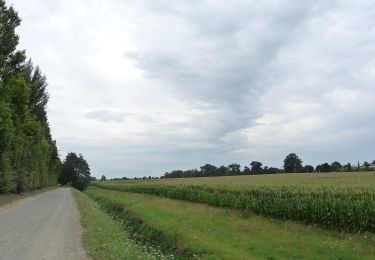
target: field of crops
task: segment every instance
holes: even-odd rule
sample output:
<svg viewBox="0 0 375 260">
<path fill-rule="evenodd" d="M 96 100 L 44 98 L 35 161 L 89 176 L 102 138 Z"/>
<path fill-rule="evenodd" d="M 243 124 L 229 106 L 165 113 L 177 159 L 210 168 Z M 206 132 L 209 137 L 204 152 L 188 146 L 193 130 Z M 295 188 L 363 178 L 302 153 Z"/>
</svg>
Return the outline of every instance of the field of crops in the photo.
<svg viewBox="0 0 375 260">
<path fill-rule="evenodd" d="M 121 221 L 125 231 L 130 235 L 130 239 L 144 244 L 147 251 L 149 247 L 160 250 L 169 259 L 373 259 L 375 255 L 375 237 L 370 234 L 345 234 L 327 231 L 319 228 L 287 221 L 283 221 L 251 214 L 244 217 L 240 211 L 208 206 L 204 204 L 165 198 L 151 195 L 109 190 L 91 186 L 84 193 L 109 213 Z"/>
<path fill-rule="evenodd" d="M 138 184 L 143 185 L 160 185 L 165 186 L 188 185 L 233 186 L 237 188 L 241 187 L 256 186 L 287 186 L 320 187 L 324 186 L 329 187 L 341 187 L 364 188 L 375 188 L 375 171 L 369 171 L 367 172 L 328 173 L 308 173 L 310 174 L 300 173 L 257 175 L 227 176 L 217 177 L 185 178 L 163 179 L 151 179 L 116 181 L 106 181 L 105 184 L 119 184 L 134 185 Z"/>
<path fill-rule="evenodd" d="M 109 181 L 97 181 L 85 193 L 110 213 L 120 219 L 131 238 L 159 250 L 171 258 L 194 259 L 251 259 L 255 258 L 310 259 L 326 258 L 333 259 L 375 259 L 375 172 L 357 172 L 351 173 L 308 174 L 288 174 L 180 179 Z"/>
<path fill-rule="evenodd" d="M 187 179 L 104 182 L 99 182 L 94 185 L 104 189 L 136 193 L 141 193 L 207 204 L 213 206 L 238 210 L 249 214 L 253 213 L 283 220 L 290 220 L 313 225 L 332 230 L 347 232 L 370 232 L 375 233 L 375 173 L 371 172 L 364 173 L 299 174 L 250 176 L 201 178 Z"/>
</svg>

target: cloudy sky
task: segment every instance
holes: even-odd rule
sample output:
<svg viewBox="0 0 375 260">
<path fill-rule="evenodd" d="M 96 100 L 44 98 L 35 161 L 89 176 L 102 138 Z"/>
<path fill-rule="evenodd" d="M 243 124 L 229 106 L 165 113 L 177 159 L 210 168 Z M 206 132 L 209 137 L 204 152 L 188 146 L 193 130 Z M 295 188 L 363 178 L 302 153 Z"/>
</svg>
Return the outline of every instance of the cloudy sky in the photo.
<svg viewBox="0 0 375 260">
<path fill-rule="evenodd" d="M 375 2 L 371 0 L 344 1 L 334 0 L 301 1 L 219 0 L 105 0 L 7 0 L 7 4 L 13 4 L 23 21 L 19 29 L 20 45 L 48 77 L 50 100 L 48 109 L 50 124 L 62 157 L 69 151 L 82 153 L 91 164 L 94 177 L 103 174 L 109 177 L 159 176 L 169 170 L 195 168 L 206 163 L 219 165 L 237 162 L 244 166 L 256 159 L 270 166 L 280 167 L 287 153 L 295 152 L 309 165 L 337 160 L 343 163 L 374 160 L 375 102 Z"/>
</svg>

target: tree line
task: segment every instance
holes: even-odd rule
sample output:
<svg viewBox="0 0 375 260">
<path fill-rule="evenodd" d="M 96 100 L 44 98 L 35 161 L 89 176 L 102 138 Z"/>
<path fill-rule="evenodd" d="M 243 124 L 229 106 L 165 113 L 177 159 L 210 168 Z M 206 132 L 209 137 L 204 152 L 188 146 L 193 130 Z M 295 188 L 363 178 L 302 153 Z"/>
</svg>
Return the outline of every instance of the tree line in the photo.
<svg viewBox="0 0 375 260">
<path fill-rule="evenodd" d="M 27 60 L 25 50 L 18 50 L 19 36 L 14 32 L 22 21 L 13 7 L 7 7 L 4 0 L 0 0 L 0 193 L 16 192 L 18 193 L 59 183 L 62 185 L 69 184 L 82 191 L 90 182 L 90 168 L 87 162 L 81 154 L 68 153 L 65 159 L 61 162 L 55 140 L 52 138 L 48 121 L 46 108 L 49 97 L 47 91 L 47 81 L 39 67 L 34 65 L 31 60 Z"/>
<path fill-rule="evenodd" d="M 61 165 L 56 144 L 51 135 L 47 117 L 46 106 L 48 101 L 47 82 L 39 67 L 34 65 L 31 60 L 27 60 L 25 51 L 17 49 L 19 38 L 15 31 L 16 27 L 20 25 L 21 20 L 13 7 L 7 7 L 4 0 L 0 0 L 0 192 L 23 192 L 31 189 L 44 187 L 49 185 L 56 184 Z"/>
<path fill-rule="evenodd" d="M 248 165 L 241 168 L 241 164 L 233 163 L 227 166 L 222 165 L 218 167 L 211 164 L 206 164 L 198 169 L 180 170 L 174 170 L 170 172 L 166 172 L 161 178 L 180 178 L 201 177 L 224 176 L 254 175 L 263 174 L 292 173 L 301 173 L 324 172 L 346 172 L 364 170 L 372 170 L 371 165 L 375 165 L 375 159 L 372 164 L 365 162 L 361 165 L 353 166 L 349 163 L 343 165 L 336 161 L 330 164 L 326 163 L 321 164 L 314 167 L 310 165 L 302 165 L 303 162 L 297 154 L 291 152 L 284 160 L 283 168 L 279 168 L 264 166 L 260 161 L 253 161 Z"/>
</svg>

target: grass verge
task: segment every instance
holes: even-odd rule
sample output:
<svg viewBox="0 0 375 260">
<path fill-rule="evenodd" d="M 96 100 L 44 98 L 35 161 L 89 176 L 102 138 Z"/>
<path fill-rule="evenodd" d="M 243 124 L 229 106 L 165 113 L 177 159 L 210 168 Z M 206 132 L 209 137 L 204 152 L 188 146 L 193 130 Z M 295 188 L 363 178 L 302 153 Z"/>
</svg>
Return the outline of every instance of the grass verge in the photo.
<svg viewBox="0 0 375 260">
<path fill-rule="evenodd" d="M 155 259 L 159 258 L 156 251 L 152 254 L 143 251 L 142 248 L 128 238 L 128 234 L 121 227 L 120 223 L 116 222 L 114 218 L 103 211 L 96 202 L 90 199 L 84 194 L 74 189 L 72 189 L 80 210 L 81 218 L 81 222 L 84 228 L 83 240 L 85 248 L 90 256 L 94 259 L 140 259 Z"/>
<path fill-rule="evenodd" d="M 246 218 L 241 217 L 240 212 L 211 207 L 205 205 L 147 195 L 105 190 L 93 186 L 84 192 L 102 204 L 111 205 L 113 209 L 124 217 L 129 219 L 129 215 L 139 223 L 133 226 L 133 233 L 141 234 L 147 241 L 149 232 L 142 232 L 142 229 L 158 231 L 160 235 L 159 244 L 168 243 L 174 243 L 177 248 L 186 248 L 190 252 L 197 254 L 200 259 L 291 259 L 373 259 L 375 255 L 375 243 L 373 235 L 348 235 L 326 231 L 309 226 L 271 219 L 253 215 Z M 157 238 L 153 237 L 152 241 L 157 242 Z M 150 232 L 151 237 L 156 233 Z M 187 255 L 188 259 L 192 255 Z"/>
</svg>

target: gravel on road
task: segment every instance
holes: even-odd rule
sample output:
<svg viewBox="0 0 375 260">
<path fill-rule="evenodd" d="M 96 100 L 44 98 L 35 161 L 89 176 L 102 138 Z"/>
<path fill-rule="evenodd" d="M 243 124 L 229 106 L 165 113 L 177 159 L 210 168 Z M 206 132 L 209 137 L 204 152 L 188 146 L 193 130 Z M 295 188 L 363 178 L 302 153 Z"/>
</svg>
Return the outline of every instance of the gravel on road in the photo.
<svg viewBox="0 0 375 260">
<path fill-rule="evenodd" d="M 10 259 L 24 259 L 28 260 L 41 259 L 89 259 L 83 247 L 82 238 L 82 229 L 80 222 L 79 212 L 70 188 L 57 188 L 17 203 L 13 206 L 0 210 L 0 258 L 5 260 Z"/>
</svg>

